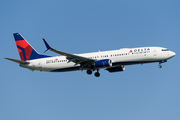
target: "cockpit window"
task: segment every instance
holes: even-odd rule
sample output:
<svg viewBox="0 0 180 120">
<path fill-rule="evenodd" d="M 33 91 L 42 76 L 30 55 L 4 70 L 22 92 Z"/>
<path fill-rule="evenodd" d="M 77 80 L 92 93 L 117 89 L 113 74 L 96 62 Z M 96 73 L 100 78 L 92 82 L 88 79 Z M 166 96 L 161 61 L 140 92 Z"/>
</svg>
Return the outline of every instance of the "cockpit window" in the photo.
<svg viewBox="0 0 180 120">
<path fill-rule="evenodd" d="M 170 51 L 167 49 L 162 49 L 162 51 Z"/>
</svg>

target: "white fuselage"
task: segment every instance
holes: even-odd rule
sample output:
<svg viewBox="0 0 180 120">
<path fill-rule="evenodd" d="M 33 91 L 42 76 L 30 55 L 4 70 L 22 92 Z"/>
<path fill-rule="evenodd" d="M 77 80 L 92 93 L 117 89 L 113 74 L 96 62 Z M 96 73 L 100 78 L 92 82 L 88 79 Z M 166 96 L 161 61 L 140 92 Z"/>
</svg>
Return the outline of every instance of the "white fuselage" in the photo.
<svg viewBox="0 0 180 120">
<path fill-rule="evenodd" d="M 139 64 L 155 62 L 159 62 L 165 60 L 167 60 L 175 56 L 175 53 L 171 51 L 169 51 L 165 48 L 159 47 L 141 47 L 139 48 L 125 48 L 117 50 L 97 52 L 80 54 L 76 54 L 76 55 L 92 59 L 96 60 L 109 59 L 112 61 L 112 66 L 110 67 L 117 66 L 122 66 L 126 65 Z M 30 64 L 20 64 L 21 67 L 24 67 L 33 70 L 45 71 L 50 72 L 62 72 L 69 71 L 82 70 L 86 69 L 85 70 L 88 68 L 83 68 L 79 65 L 81 64 L 76 64 L 73 62 L 68 62 L 68 61 L 65 56 L 59 56 L 55 57 L 51 57 L 38 59 L 33 60 L 29 60 Z M 95 68 L 98 69 L 102 69 L 100 68 Z M 102 68 L 106 68 L 108 67 L 104 67 Z"/>
</svg>

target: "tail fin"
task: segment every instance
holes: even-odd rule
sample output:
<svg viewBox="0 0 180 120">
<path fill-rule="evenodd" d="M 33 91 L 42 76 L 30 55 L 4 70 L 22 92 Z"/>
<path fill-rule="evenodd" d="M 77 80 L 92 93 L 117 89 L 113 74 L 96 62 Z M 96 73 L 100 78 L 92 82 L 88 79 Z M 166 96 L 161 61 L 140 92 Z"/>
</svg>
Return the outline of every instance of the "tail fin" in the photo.
<svg viewBox="0 0 180 120">
<path fill-rule="evenodd" d="M 13 33 L 15 40 L 19 54 L 22 61 L 24 61 L 36 59 L 41 58 L 49 57 L 51 56 L 42 55 L 37 52 L 23 37 L 20 33 L 14 33 L 14 35 Z"/>
</svg>

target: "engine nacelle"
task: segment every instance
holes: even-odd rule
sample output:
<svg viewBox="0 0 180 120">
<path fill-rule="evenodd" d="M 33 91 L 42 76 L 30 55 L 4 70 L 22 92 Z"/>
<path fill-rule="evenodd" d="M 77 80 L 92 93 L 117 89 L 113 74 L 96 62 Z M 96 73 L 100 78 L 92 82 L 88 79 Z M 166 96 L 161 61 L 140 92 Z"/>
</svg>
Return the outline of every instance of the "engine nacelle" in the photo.
<svg viewBox="0 0 180 120">
<path fill-rule="evenodd" d="M 109 59 L 102 59 L 104 60 L 99 60 L 95 62 L 95 67 L 100 67 L 98 68 L 103 67 L 107 67 L 112 66 L 112 61 Z"/>
<path fill-rule="evenodd" d="M 108 70 L 110 72 L 118 72 L 126 70 L 125 69 L 125 67 L 123 66 L 116 66 L 118 67 L 113 67 L 105 69 Z"/>
</svg>

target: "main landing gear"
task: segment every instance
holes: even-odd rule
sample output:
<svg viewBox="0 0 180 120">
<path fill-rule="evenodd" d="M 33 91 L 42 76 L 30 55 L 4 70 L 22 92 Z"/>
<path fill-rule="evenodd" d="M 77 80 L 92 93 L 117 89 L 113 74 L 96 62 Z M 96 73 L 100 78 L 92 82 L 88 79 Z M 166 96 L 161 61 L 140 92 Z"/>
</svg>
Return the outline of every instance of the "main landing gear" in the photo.
<svg viewBox="0 0 180 120">
<path fill-rule="evenodd" d="M 94 75 L 97 77 L 99 77 L 100 76 L 99 69 L 97 69 L 97 73 L 96 71 Z"/>
<path fill-rule="evenodd" d="M 99 77 L 100 76 L 99 69 L 97 69 L 97 73 L 96 71 L 94 75 L 97 77 Z M 90 69 L 85 72 L 90 75 L 92 74 L 92 70 Z"/>
<path fill-rule="evenodd" d="M 92 74 L 92 69 L 91 71 L 90 69 L 85 72 L 90 75 Z"/>
</svg>

